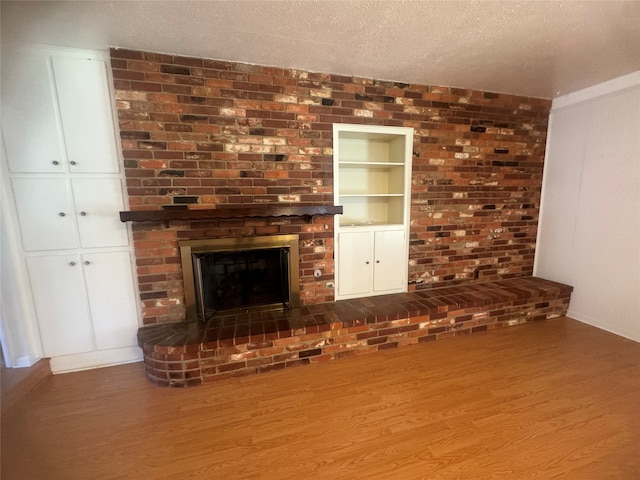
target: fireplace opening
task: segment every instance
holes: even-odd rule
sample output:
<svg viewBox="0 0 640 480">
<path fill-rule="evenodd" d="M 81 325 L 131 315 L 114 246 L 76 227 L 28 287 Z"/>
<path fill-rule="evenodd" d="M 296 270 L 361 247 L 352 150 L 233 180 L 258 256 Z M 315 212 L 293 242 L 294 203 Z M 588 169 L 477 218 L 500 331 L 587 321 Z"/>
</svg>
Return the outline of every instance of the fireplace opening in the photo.
<svg viewBox="0 0 640 480">
<path fill-rule="evenodd" d="M 274 236 L 200 240 L 180 242 L 188 320 L 207 321 L 214 316 L 233 312 L 297 307 L 299 303 L 298 266 L 299 260 L 297 235 L 278 235 Z"/>
<path fill-rule="evenodd" d="M 288 248 L 276 248 L 272 249 L 246 250 L 241 251 L 194 254 L 196 281 L 196 301 L 202 316 L 209 316 L 223 310 L 238 309 L 277 304 L 287 305 L 289 301 L 288 269 L 289 257 Z"/>
</svg>

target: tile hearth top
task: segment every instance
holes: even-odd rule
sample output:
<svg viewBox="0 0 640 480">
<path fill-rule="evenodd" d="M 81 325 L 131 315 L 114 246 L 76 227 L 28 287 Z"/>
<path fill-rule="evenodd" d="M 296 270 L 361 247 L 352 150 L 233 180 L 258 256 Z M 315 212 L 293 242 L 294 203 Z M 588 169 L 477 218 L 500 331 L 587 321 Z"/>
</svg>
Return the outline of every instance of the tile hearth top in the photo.
<svg viewBox="0 0 640 480">
<path fill-rule="evenodd" d="M 299 335 L 314 333 L 330 330 L 333 324 L 338 323 L 343 328 L 429 314 L 431 319 L 445 317 L 448 311 L 488 305 L 496 305 L 525 299 L 529 301 L 539 298 L 559 298 L 570 294 L 574 287 L 534 277 L 519 277 L 505 280 L 448 287 L 407 293 L 384 295 L 305 306 L 289 310 L 260 311 L 216 316 L 205 322 L 181 322 L 150 325 L 139 328 L 138 341 L 140 347 L 176 346 L 193 346 L 195 351 L 205 345 L 212 347 L 256 343 Z"/>
</svg>

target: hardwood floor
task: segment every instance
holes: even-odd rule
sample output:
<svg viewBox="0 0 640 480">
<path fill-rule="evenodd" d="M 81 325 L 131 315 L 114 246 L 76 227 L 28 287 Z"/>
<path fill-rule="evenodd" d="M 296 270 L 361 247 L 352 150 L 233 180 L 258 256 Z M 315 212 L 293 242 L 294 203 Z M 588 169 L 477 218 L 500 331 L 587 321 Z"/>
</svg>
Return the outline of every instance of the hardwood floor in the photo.
<svg viewBox="0 0 640 480">
<path fill-rule="evenodd" d="M 52 479 L 142 479 L 187 478 L 210 479 L 515 479 L 640 479 L 640 345 L 565 317 L 329 362 L 245 377 L 184 389 L 161 388 L 147 383 L 141 363 L 51 377 L 8 410 L 2 419 L 2 479 L 7 480 Z"/>
</svg>

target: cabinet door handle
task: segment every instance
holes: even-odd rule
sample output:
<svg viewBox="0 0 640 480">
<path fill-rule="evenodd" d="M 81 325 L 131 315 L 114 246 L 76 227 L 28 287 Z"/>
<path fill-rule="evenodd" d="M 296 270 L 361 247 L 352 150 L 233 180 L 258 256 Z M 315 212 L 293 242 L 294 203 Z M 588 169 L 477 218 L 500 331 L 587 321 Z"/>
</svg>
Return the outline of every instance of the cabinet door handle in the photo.
<svg viewBox="0 0 640 480">
<path fill-rule="evenodd" d="M 63 212 L 59 212 L 58 216 L 59 215 L 61 217 L 63 217 L 67 215 Z"/>
<path fill-rule="evenodd" d="M 90 261 L 86 261 L 86 259 L 83 263 L 85 264 L 83 265 L 90 265 L 91 262 Z"/>
<path fill-rule="evenodd" d="M 370 264 L 370 262 L 368 261 L 365 262 L 366 264 Z"/>
<path fill-rule="evenodd" d="M 53 163 L 52 164 L 57 166 L 58 164 L 59 166 L 59 161 L 55 160 L 51 162 Z"/>
<path fill-rule="evenodd" d="M 68 263 L 70 264 L 68 265 L 72 266 L 72 267 L 76 265 L 76 262 L 72 261 Z"/>
<path fill-rule="evenodd" d="M 71 166 L 72 165 L 76 165 L 77 164 L 75 160 L 74 162 L 73 160 L 69 162 Z"/>
<path fill-rule="evenodd" d="M 381 262 L 378 260 L 376 260 L 376 263 L 378 264 Z"/>
<path fill-rule="evenodd" d="M 81 211 L 80 214 L 81 216 L 85 216 L 88 214 L 84 211 Z"/>
</svg>

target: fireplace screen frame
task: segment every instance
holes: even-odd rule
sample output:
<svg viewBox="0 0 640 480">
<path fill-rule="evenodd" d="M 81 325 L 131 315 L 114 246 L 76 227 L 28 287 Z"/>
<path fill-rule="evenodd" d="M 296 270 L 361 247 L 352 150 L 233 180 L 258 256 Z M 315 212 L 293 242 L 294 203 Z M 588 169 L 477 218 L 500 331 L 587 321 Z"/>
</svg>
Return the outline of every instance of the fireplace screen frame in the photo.
<svg viewBox="0 0 640 480">
<path fill-rule="evenodd" d="M 207 321 L 202 316 L 198 305 L 196 281 L 197 256 L 208 253 L 225 252 L 235 252 L 265 249 L 287 248 L 289 255 L 288 281 L 289 285 L 289 308 L 298 308 L 300 300 L 299 269 L 299 235 L 294 234 L 290 235 L 280 235 L 191 240 L 179 242 L 184 284 L 186 314 L 187 320 L 196 321 Z M 242 309 L 269 309 L 284 305 L 279 303 Z"/>
</svg>

